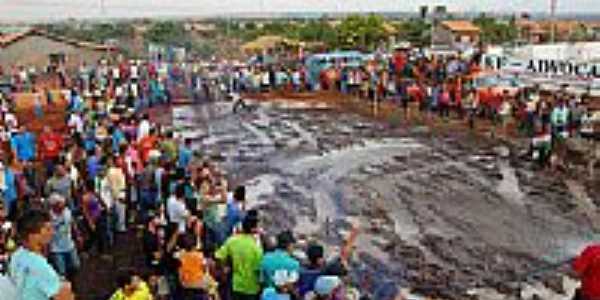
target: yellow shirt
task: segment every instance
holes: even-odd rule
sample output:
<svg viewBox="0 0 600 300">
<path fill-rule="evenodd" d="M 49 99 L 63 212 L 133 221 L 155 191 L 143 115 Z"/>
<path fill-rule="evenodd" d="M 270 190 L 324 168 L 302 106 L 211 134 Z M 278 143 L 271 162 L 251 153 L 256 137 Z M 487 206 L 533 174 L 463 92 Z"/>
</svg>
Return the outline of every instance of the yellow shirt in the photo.
<svg viewBox="0 0 600 300">
<path fill-rule="evenodd" d="M 122 289 L 118 289 L 111 297 L 109 300 L 153 300 L 153 297 L 150 291 L 148 286 L 144 281 L 140 282 L 136 290 L 131 295 L 127 296 L 123 293 Z"/>
</svg>

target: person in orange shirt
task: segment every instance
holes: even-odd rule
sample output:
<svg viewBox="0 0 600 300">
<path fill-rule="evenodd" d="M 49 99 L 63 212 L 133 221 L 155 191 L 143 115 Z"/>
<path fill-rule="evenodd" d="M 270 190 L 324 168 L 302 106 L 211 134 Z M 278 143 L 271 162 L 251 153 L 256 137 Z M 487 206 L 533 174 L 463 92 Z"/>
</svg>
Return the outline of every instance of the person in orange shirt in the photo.
<svg viewBox="0 0 600 300">
<path fill-rule="evenodd" d="M 153 127 L 150 131 L 149 135 L 146 136 L 141 139 L 138 144 L 138 148 L 141 155 L 142 160 L 144 163 L 148 162 L 150 154 L 151 151 L 156 148 L 157 144 L 158 146 L 159 139 L 156 134 L 156 131 Z"/>
</svg>

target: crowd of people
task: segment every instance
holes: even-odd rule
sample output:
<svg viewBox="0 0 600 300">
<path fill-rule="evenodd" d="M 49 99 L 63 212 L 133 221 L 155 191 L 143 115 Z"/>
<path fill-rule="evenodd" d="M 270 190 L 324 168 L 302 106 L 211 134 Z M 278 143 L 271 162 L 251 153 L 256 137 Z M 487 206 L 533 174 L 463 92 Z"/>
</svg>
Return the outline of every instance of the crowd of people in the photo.
<svg viewBox="0 0 600 300">
<path fill-rule="evenodd" d="M 208 96 L 211 92 L 201 82 L 211 82 L 210 72 L 180 74 L 171 66 L 163 74 L 161 62 L 125 62 L 118 64 L 102 60 L 92 67 L 82 64 L 78 71 L 69 73 L 59 69 L 44 81 L 31 82 L 26 76 L 19 78 L 17 92 L 29 91 L 35 95 L 34 114 L 43 119 L 46 112 L 59 110 L 65 117 L 61 124 L 45 124 L 41 131 L 28 127 L 29 121 L 17 118 L 16 103 L 19 93 L 0 94 L 2 114 L 1 127 L 3 147 L 0 177 L 0 271 L 7 280 L 0 282 L 8 293 L 8 288 L 28 300 L 47 299 L 62 300 L 80 297 L 74 292 L 83 288 L 71 286 L 79 271 L 90 259 L 113 260 L 112 252 L 124 241 L 119 236 L 131 237 L 132 232 L 142 232 L 143 253 L 130 253 L 144 257 L 145 269 L 115 269 L 116 291 L 102 299 L 121 300 L 182 299 L 359 299 L 360 294 L 348 279 L 351 243 L 358 231 L 353 231 L 339 254 L 329 255 L 326 247 L 316 241 L 297 240 L 293 232 L 286 230 L 267 234 L 260 222 L 268 213 L 247 207 L 245 186 L 229 186 L 226 172 L 215 162 L 205 159 L 193 146 L 192 140 L 180 138 L 173 129 L 152 119 L 146 108 L 169 103 L 179 86 L 198 90 Z M 48 78 L 58 79 L 56 87 L 48 86 Z"/>
<path fill-rule="evenodd" d="M 436 116 L 444 120 L 464 120 L 466 125 L 472 129 L 476 128 L 478 123 L 488 124 L 492 135 L 530 138 L 531 144 L 531 156 L 542 165 L 548 163 L 553 147 L 565 137 L 580 137 L 583 124 L 592 117 L 586 108 L 591 100 L 589 92 L 577 95 L 569 92 L 565 85 L 555 92 L 544 91 L 538 84 L 526 84 L 517 77 L 504 78 L 499 74 L 491 74 L 480 67 L 480 54 L 469 57 L 458 55 L 430 57 L 411 50 L 397 52 L 389 57 L 374 58 L 357 63 L 347 58 L 333 58 L 312 69 L 301 61 L 289 66 L 255 66 L 234 68 L 230 76 L 234 89 L 245 92 L 256 92 L 272 90 L 309 91 L 322 90 L 334 90 L 350 97 L 375 103 L 390 102 L 402 109 L 404 118 L 416 117 L 417 113 L 431 121 Z"/>
<path fill-rule="evenodd" d="M 81 64 L 76 71 L 59 67 L 43 75 L 26 68 L 15 68 L 10 76 L 15 93 L 0 94 L 0 140 L 3 146 L 0 180 L 0 271 L 25 299 L 75 299 L 71 283 L 86 260 L 97 258 L 109 260 L 119 241 L 116 237 L 138 231 L 143 232 L 143 254 L 146 267 L 142 270 L 122 269 L 114 276 L 118 289 L 106 298 L 112 300 L 183 299 L 368 299 L 348 279 L 352 243 L 358 231 L 354 230 L 339 253 L 331 258 L 324 246 L 315 241 L 297 240 L 293 232 L 286 229 L 271 235 L 261 228 L 261 221 L 268 213 L 247 207 L 245 186 L 230 186 L 226 170 L 203 157 L 190 139 L 182 139 L 173 129 L 152 119 L 147 109 L 160 105 L 169 105 L 175 98 L 215 99 L 222 93 L 242 94 L 284 89 L 297 91 L 332 90 L 375 103 L 386 101 L 397 104 L 408 118 L 417 113 L 410 110 L 416 107 L 424 117 L 465 120 L 471 129 L 481 120 L 488 119 L 506 135 L 509 123 L 516 123 L 520 134 L 532 139 L 532 155 L 543 164 L 548 159 L 553 144 L 564 137 L 577 136 L 586 117 L 585 98 L 570 96 L 566 90 L 547 96 L 536 86 L 513 91 L 474 87 L 473 75 L 478 73 L 477 59 L 464 59 L 457 56 L 435 59 L 399 51 L 392 57 L 354 66 L 341 59 L 315 73 L 300 62 L 287 66 L 202 66 L 196 63 L 176 64 L 154 61 L 100 61 L 94 65 Z M 16 94 L 26 91 L 34 95 L 33 114 L 42 120 L 47 110 L 63 110 L 65 118 L 61 124 L 46 124 L 41 131 L 33 130 L 17 117 Z M 374 297 L 378 300 L 394 299 L 396 292 Z M 48 85 L 48 79 L 57 81 L 55 86 Z"/>
</svg>

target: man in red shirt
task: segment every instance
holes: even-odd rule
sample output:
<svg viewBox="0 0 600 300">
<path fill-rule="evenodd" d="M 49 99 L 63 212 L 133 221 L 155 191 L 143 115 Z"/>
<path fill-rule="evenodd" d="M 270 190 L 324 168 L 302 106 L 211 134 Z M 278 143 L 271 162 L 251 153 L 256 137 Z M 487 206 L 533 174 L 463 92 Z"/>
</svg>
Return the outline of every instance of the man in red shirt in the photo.
<svg viewBox="0 0 600 300">
<path fill-rule="evenodd" d="M 38 157 L 40 157 L 46 166 L 47 176 L 52 176 L 55 164 L 58 160 L 63 144 L 63 139 L 61 135 L 52 131 L 50 127 L 46 125 L 43 129 L 43 131 L 40 135 L 38 141 Z"/>
<path fill-rule="evenodd" d="M 600 300 L 600 244 L 596 244 L 587 247 L 573 262 L 573 269 L 581 281 L 581 288 L 574 299 L 583 300 Z"/>
</svg>

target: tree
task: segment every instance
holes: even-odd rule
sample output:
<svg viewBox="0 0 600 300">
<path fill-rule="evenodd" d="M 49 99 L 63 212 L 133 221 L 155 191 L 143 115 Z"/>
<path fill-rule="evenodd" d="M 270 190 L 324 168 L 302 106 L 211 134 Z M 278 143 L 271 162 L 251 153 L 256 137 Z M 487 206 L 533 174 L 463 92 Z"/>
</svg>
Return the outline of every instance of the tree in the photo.
<svg viewBox="0 0 600 300">
<path fill-rule="evenodd" d="M 217 49 L 214 43 L 204 40 L 194 40 L 185 48 L 189 49 L 190 53 L 198 56 L 204 59 L 206 59 L 210 58 L 216 53 Z"/>
<path fill-rule="evenodd" d="M 514 20 L 507 23 L 503 23 L 499 22 L 496 18 L 488 17 L 484 14 L 482 14 L 473 21 L 474 24 L 478 26 L 481 30 L 480 38 L 482 42 L 487 43 L 495 44 L 499 44 L 513 41 L 517 36 L 518 34 L 516 26 L 514 24 Z"/>
<path fill-rule="evenodd" d="M 325 20 L 321 19 L 322 20 L 312 20 L 304 24 L 298 28 L 295 33 L 295 38 L 302 41 L 315 42 L 323 42 L 328 45 L 333 47 L 337 46 L 337 35 L 334 28 Z"/>
<path fill-rule="evenodd" d="M 570 33 L 569 40 L 573 42 L 579 42 L 586 41 L 589 37 L 589 35 L 587 29 L 583 24 L 580 24 Z"/>
<path fill-rule="evenodd" d="M 359 47 L 370 50 L 373 50 L 378 43 L 385 38 L 385 33 L 384 20 L 382 16 L 373 14 L 366 16 L 354 15 L 344 19 L 340 25 L 335 29 L 339 36 L 339 42 L 342 47 L 351 48 Z"/>
<path fill-rule="evenodd" d="M 424 46 L 430 44 L 431 38 L 431 25 L 420 19 L 412 19 L 406 22 L 405 22 L 400 25 L 399 32 L 400 38 L 411 43 L 412 44 L 420 46 Z"/>
<path fill-rule="evenodd" d="M 185 46 L 186 41 L 188 41 L 188 38 L 182 24 L 177 22 L 167 21 L 155 22 L 145 33 L 144 36 L 145 40 L 153 43 L 170 46 L 176 46 L 180 47 Z"/>
</svg>

